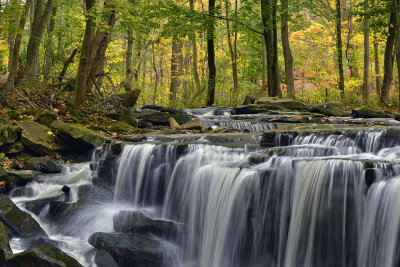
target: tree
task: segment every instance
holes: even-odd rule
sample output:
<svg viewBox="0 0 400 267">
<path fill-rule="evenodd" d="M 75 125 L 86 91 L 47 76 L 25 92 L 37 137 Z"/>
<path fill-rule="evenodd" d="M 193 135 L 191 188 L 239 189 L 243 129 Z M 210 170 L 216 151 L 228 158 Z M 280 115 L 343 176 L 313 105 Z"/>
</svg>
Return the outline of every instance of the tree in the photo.
<svg viewBox="0 0 400 267">
<path fill-rule="evenodd" d="M 237 59 L 237 30 L 235 26 L 234 29 L 234 36 L 233 45 L 232 42 L 229 17 L 229 1 L 227 0 L 225 1 L 226 13 L 226 18 L 228 43 L 231 59 L 232 73 L 233 85 L 233 91 L 236 93 L 238 90 L 239 85 L 238 84 L 238 80 Z M 237 11 L 238 5 L 237 0 L 235 0 L 235 18 L 237 15 Z"/>
<path fill-rule="evenodd" d="M 190 37 L 192 48 L 192 70 L 195 83 L 197 90 L 200 91 L 200 79 L 198 71 L 198 53 L 197 49 L 196 32 L 193 30 L 190 35 Z M 190 8 L 191 11 L 194 12 L 194 0 L 189 0 Z"/>
<path fill-rule="evenodd" d="M 289 15 L 289 11 L 288 0 L 281 0 L 281 34 L 282 44 L 285 62 L 285 69 L 286 81 L 288 96 L 291 98 L 295 98 L 295 93 L 293 73 L 293 58 L 290 46 L 289 39 L 289 32 L 288 25 Z"/>
<path fill-rule="evenodd" d="M 206 106 L 210 106 L 214 104 L 215 93 L 216 81 L 216 75 L 215 52 L 214 41 L 215 35 L 214 37 L 215 31 L 215 19 L 214 19 L 216 11 L 215 8 L 215 0 L 209 0 L 209 5 L 208 10 L 209 18 L 207 30 L 207 44 L 208 66 L 208 70 L 209 74 L 208 81 L 208 90 L 206 102 Z"/>
<path fill-rule="evenodd" d="M 342 100 L 344 99 L 345 85 L 344 79 L 343 58 L 343 57 L 342 36 L 341 38 L 342 30 L 341 22 L 342 24 L 341 13 L 341 0 L 336 0 L 336 21 L 335 19 L 336 27 L 336 41 L 337 55 L 337 59 L 339 78 L 339 82 L 338 86 Z"/>
<path fill-rule="evenodd" d="M 366 101 L 368 97 L 369 91 L 369 56 L 370 52 L 369 45 L 370 47 L 369 38 L 369 28 L 368 7 L 368 0 L 364 0 L 364 29 L 363 27 L 364 33 L 364 66 L 363 85 L 362 89 L 363 100 Z"/>
</svg>

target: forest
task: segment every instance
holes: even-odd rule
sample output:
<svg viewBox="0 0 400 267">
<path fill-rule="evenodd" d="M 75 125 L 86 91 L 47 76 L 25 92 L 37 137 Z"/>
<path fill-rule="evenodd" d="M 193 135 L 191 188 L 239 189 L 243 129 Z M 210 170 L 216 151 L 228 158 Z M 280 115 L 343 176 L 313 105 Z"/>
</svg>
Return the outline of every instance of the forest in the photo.
<svg viewBox="0 0 400 267">
<path fill-rule="evenodd" d="M 185 108 L 218 105 L 241 105 L 246 95 L 258 98 L 263 96 L 295 98 L 307 103 L 316 104 L 333 101 L 342 101 L 345 105 L 398 108 L 400 104 L 400 45 L 398 0 L 263 0 L 259 1 L 249 0 L 148 0 L 144 1 L 136 0 L 1 0 L 0 5 L 0 97 L 0 104 L 5 107 L 23 105 L 35 108 L 59 108 L 65 105 L 74 110 L 79 110 L 86 106 L 94 105 L 103 109 L 110 109 L 121 100 L 121 95 L 130 92 L 134 95 L 139 95 L 137 106 L 154 105 Z"/>
</svg>

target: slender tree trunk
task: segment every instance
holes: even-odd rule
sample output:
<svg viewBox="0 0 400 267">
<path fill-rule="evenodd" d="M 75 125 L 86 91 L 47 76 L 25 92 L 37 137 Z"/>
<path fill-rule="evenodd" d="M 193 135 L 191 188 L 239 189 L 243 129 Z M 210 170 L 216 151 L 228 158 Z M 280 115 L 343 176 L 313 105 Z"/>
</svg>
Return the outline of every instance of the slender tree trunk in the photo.
<svg viewBox="0 0 400 267">
<path fill-rule="evenodd" d="M 288 4 L 288 0 L 281 0 L 281 34 L 282 44 L 285 62 L 285 69 L 287 89 L 288 97 L 295 99 L 295 93 L 293 73 L 293 59 L 289 41 L 288 18 L 289 20 Z"/>
<path fill-rule="evenodd" d="M 127 32 L 127 39 L 126 58 L 126 76 L 128 76 L 132 71 L 133 62 L 132 64 L 133 55 L 133 37 L 132 30 L 129 29 Z M 132 89 L 131 83 L 129 83 L 125 88 L 126 91 L 131 91 Z"/>
<path fill-rule="evenodd" d="M 8 71 L 10 71 L 12 63 L 13 52 L 14 48 L 13 50 L 15 39 L 16 33 L 14 27 L 17 27 L 15 18 L 10 18 L 8 23 L 9 25 L 7 41 L 9 46 Z M 15 0 L 10 0 L 9 3 L 9 5 L 13 5 Z"/>
<path fill-rule="evenodd" d="M 52 44 L 53 38 L 53 33 L 55 29 L 55 23 L 57 11 L 57 7 L 53 7 L 51 16 L 49 24 L 47 33 L 47 37 L 45 47 L 46 48 L 45 53 L 45 64 L 43 70 L 43 74 L 45 75 L 44 80 L 47 81 L 46 75 L 49 75 L 52 64 L 53 50 Z"/>
<path fill-rule="evenodd" d="M 262 38 L 262 53 L 263 59 L 262 64 L 263 68 L 262 85 L 261 90 L 263 94 L 267 94 L 268 92 L 268 84 L 267 75 L 268 77 L 267 70 L 267 61 L 266 48 L 266 44 L 265 35 L 263 35 Z"/>
<path fill-rule="evenodd" d="M 171 106 L 175 105 L 177 92 L 180 85 L 179 76 L 180 75 L 179 68 L 179 64 L 178 60 L 181 52 L 181 47 L 179 41 L 179 36 L 175 34 L 172 39 L 172 47 L 171 66 L 171 70 L 170 91 L 169 99 L 170 103 L 170 107 Z"/>
<path fill-rule="evenodd" d="M 47 0 L 46 6 L 44 4 L 44 0 L 37 0 L 35 8 L 34 20 L 32 24 L 32 28 L 31 33 L 28 44 L 25 69 L 23 77 L 25 78 L 29 76 L 34 74 L 35 69 L 38 63 L 37 61 L 39 52 L 39 47 L 44 33 L 46 28 L 46 26 L 53 8 L 54 0 Z"/>
<path fill-rule="evenodd" d="M 71 64 L 74 62 L 74 58 L 76 54 L 78 51 L 78 49 L 74 49 L 72 53 L 68 59 L 64 62 L 62 71 L 60 72 L 59 77 L 60 75 L 59 82 L 62 82 L 62 77 L 64 77 L 69 66 Z"/>
<path fill-rule="evenodd" d="M 234 39 L 234 44 L 232 45 L 229 16 L 229 0 L 225 0 L 226 10 L 226 17 L 227 33 L 228 43 L 231 59 L 232 74 L 233 84 L 233 90 L 236 94 L 238 91 L 238 83 L 237 64 L 237 54 L 236 47 L 237 31 L 235 31 L 234 35 L 235 35 Z M 237 7 L 237 0 L 235 2 L 235 15 L 236 17 Z"/>
<path fill-rule="evenodd" d="M 368 7 L 368 0 L 364 0 L 364 65 L 363 86 L 363 92 L 362 90 L 363 100 L 365 101 L 367 100 L 369 93 L 369 57 L 370 51 L 369 32 L 369 28 Z"/>
<path fill-rule="evenodd" d="M 343 59 L 343 54 L 342 39 L 341 35 L 342 31 L 341 20 L 342 22 L 341 15 L 341 5 L 340 0 L 336 0 L 336 41 L 338 66 L 339 78 L 339 82 L 338 86 L 342 101 L 344 98 L 344 85 L 345 87 L 344 80 Z"/>
<path fill-rule="evenodd" d="M 398 4 L 398 0 L 393 0 L 393 7 L 390 17 L 388 35 L 386 43 L 384 61 L 384 75 L 380 98 L 382 104 L 385 106 L 389 97 L 390 88 L 393 80 L 393 65 L 394 61 L 393 52 L 393 47 L 395 42 L 396 34 L 396 30 L 398 26 L 396 19 L 396 14 L 395 8 Z"/>
<path fill-rule="evenodd" d="M 192 48 L 192 66 L 194 79 L 197 91 L 200 91 L 201 86 L 200 83 L 200 79 L 198 71 L 198 57 L 197 46 L 196 33 L 197 32 L 193 31 L 190 36 Z M 191 11 L 194 12 L 194 0 L 189 0 L 190 8 Z"/>
<path fill-rule="evenodd" d="M 374 62 L 375 72 L 375 81 L 376 91 L 378 98 L 381 94 L 380 91 L 381 87 L 380 82 L 380 73 L 379 54 L 379 45 L 376 36 L 374 36 L 374 58 L 375 64 Z"/>
<path fill-rule="evenodd" d="M 208 12 L 210 16 L 208 25 L 207 34 L 207 44 L 208 66 L 209 73 L 208 82 L 208 92 L 206 102 L 206 106 L 210 106 L 214 104 L 215 93 L 216 81 L 216 75 L 215 52 L 214 42 L 215 24 L 215 18 L 214 20 L 215 12 L 215 0 L 209 0 L 209 8 Z"/>
<path fill-rule="evenodd" d="M 25 26 L 26 22 L 32 3 L 33 0 L 27 0 L 24 5 L 22 14 L 21 15 L 19 23 L 19 31 L 16 35 L 13 48 L 13 55 L 11 65 L 11 69 L 9 70 L 9 74 L 7 82 L 7 88 L 9 89 L 13 87 L 15 82 L 17 70 L 19 62 L 20 56 L 19 58 L 20 49 L 22 41 L 23 30 Z"/>
<path fill-rule="evenodd" d="M 153 94 L 153 103 L 151 104 L 155 105 L 156 103 L 156 98 L 158 86 L 158 80 L 159 80 L 158 76 L 159 76 L 158 74 L 156 62 L 156 58 L 154 44 L 152 44 L 152 51 L 153 59 L 152 57 L 153 68 L 155 75 L 154 93 Z"/>
</svg>

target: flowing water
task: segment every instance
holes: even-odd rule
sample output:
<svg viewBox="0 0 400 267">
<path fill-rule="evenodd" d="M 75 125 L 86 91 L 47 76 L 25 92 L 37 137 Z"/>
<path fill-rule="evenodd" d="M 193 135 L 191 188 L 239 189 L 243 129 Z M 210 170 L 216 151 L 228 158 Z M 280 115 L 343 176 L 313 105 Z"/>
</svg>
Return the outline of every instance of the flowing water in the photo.
<svg viewBox="0 0 400 267">
<path fill-rule="evenodd" d="M 236 147 L 214 143 L 160 142 L 156 141 L 124 145 L 121 153 L 110 165 L 114 185 L 109 188 L 92 187 L 92 178 L 97 176 L 99 162 L 105 159 L 108 151 L 94 153 L 91 172 L 89 163 L 67 165 L 62 174 L 43 176 L 40 182 L 35 182 L 28 185 L 23 196 L 18 195 L 12 198 L 22 209 L 28 201 L 52 197 L 66 198 L 60 190 L 64 184 L 72 187 L 68 202 L 85 199 L 86 203 L 78 212 L 60 225 L 53 225 L 47 220 L 48 204 L 36 217 L 51 239 L 57 240 L 60 247 L 76 257 L 86 266 L 92 266 L 95 251 L 86 241 L 93 232 L 113 232 L 113 216 L 122 210 L 142 210 L 156 219 L 174 221 L 184 226 L 176 240 L 167 240 L 164 253 L 175 259 L 164 262 L 166 266 L 198 267 L 233 267 L 246 266 L 253 267 L 270 266 L 274 267 L 313 266 L 398 266 L 400 262 L 400 147 L 385 141 L 386 131 L 370 129 L 352 135 L 340 134 L 327 136 L 314 134 L 289 138 L 290 145 L 282 146 L 280 138 L 276 138 L 274 147 L 250 149 L 240 145 Z M 11 244 L 14 250 L 24 250 L 24 240 L 14 239 Z M 90 186 L 91 192 L 85 191 Z"/>
</svg>

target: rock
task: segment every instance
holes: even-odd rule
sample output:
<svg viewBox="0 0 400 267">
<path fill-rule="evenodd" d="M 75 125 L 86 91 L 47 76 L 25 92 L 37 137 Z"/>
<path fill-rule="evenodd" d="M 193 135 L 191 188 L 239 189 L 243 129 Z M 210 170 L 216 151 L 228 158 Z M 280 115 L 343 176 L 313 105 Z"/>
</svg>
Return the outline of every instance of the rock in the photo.
<svg viewBox="0 0 400 267">
<path fill-rule="evenodd" d="M 55 121 L 59 118 L 58 117 L 57 114 L 53 111 L 49 109 L 41 109 L 38 113 L 35 118 L 35 121 L 39 123 L 44 125 L 49 126 Z"/>
<path fill-rule="evenodd" d="M 249 95 L 246 95 L 243 104 L 244 105 L 254 104 L 255 102 L 255 98 Z"/>
<path fill-rule="evenodd" d="M 136 117 L 131 115 L 119 113 L 110 113 L 106 115 L 106 116 L 117 121 L 120 121 L 128 124 L 136 128 L 137 126 L 138 128 L 138 123 Z"/>
<path fill-rule="evenodd" d="M 352 113 L 352 116 L 355 118 L 393 118 L 394 116 L 389 111 L 381 110 L 375 110 L 368 108 L 362 108 L 360 109 L 354 109 Z"/>
<path fill-rule="evenodd" d="M 61 191 L 67 194 L 69 194 L 71 189 L 69 189 L 71 188 L 66 185 L 63 186 Z"/>
<path fill-rule="evenodd" d="M 2 221 L 6 227 L 13 235 L 17 237 L 33 237 L 38 236 L 47 237 L 47 235 L 37 222 L 31 217 L 28 213 L 20 210 L 8 197 L 4 196 L 0 198 L 0 221 Z"/>
<path fill-rule="evenodd" d="M 195 116 L 189 114 L 182 110 L 176 109 L 172 109 L 163 107 L 155 106 L 145 106 L 141 108 L 143 112 L 142 114 L 138 114 L 136 115 L 139 121 L 139 128 L 140 124 L 144 125 L 148 124 L 152 126 L 170 126 L 169 119 L 172 116 L 177 122 L 177 123 L 181 125 L 196 118 Z"/>
<path fill-rule="evenodd" d="M 116 232 L 125 233 L 138 233 L 142 234 L 151 233 L 163 237 L 171 237 L 176 238 L 178 231 L 178 226 L 175 222 L 171 221 L 160 220 L 152 219 L 144 214 L 143 212 L 137 211 L 121 211 L 113 217 L 113 227 Z"/>
<path fill-rule="evenodd" d="M 181 127 L 182 129 L 187 130 L 201 130 L 206 127 L 205 126 L 203 122 L 199 119 L 195 119 L 193 120 L 183 124 Z"/>
<path fill-rule="evenodd" d="M 118 267 L 118 265 L 113 258 L 110 253 L 103 249 L 101 249 L 97 251 L 95 257 L 95 262 L 97 265 L 97 267 Z"/>
<path fill-rule="evenodd" d="M 39 171 L 43 173 L 53 174 L 56 173 L 60 173 L 62 170 L 62 166 L 60 165 L 64 162 L 54 160 L 44 157 L 33 157 L 29 159 L 28 159 L 23 166 L 23 169 L 28 170 L 32 170 Z"/>
<path fill-rule="evenodd" d="M 129 108 L 134 107 L 141 92 L 140 90 L 133 90 L 119 95 L 119 97 L 121 100 L 121 105 L 124 107 Z"/>
<path fill-rule="evenodd" d="M 351 115 L 351 112 L 347 111 L 342 108 L 342 104 L 339 102 L 330 102 L 322 104 L 318 105 L 315 105 L 310 108 L 310 112 L 319 113 L 324 115 L 327 116 L 346 117 Z"/>
<path fill-rule="evenodd" d="M 179 129 L 181 127 L 176 121 L 173 117 L 170 117 L 169 119 L 170 127 L 174 129 Z"/>
<path fill-rule="evenodd" d="M 39 199 L 28 201 L 25 202 L 25 209 L 30 211 L 37 215 L 41 214 L 40 213 L 43 209 L 47 205 L 52 201 L 57 201 L 61 198 L 57 196 L 58 197 L 53 197 L 41 199 Z"/>
<path fill-rule="evenodd" d="M 376 175 L 376 170 L 373 168 L 366 168 L 364 172 L 364 175 L 365 181 L 368 187 L 369 186 L 373 184 L 371 183 L 374 183 L 376 179 L 377 173 Z"/>
<path fill-rule="evenodd" d="M 22 122 L 17 122 L 17 124 L 22 130 L 21 143 L 31 151 L 43 155 L 50 155 L 54 152 L 60 152 L 66 150 L 66 146 L 59 141 L 51 130 L 47 127 L 36 122 L 24 122 L 20 121 Z"/>
<path fill-rule="evenodd" d="M 49 203 L 49 207 L 48 216 L 53 222 L 57 224 L 61 224 L 64 223 L 67 218 L 72 216 L 82 208 L 87 202 L 84 200 L 78 200 L 80 201 L 74 203 L 70 203 L 59 201 L 50 201 Z M 66 228 L 70 227 L 66 224 Z M 60 230 L 61 232 L 61 227 Z"/>
<path fill-rule="evenodd" d="M 33 181 L 40 173 L 36 171 L 26 170 L 19 170 L 17 171 L 10 171 L 6 173 L 6 175 L 1 178 L 2 180 L 6 182 L 5 187 L 7 192 L 8 192 L 17 187 L 24 186 L 28 183 Z"/>
<path fill-rule="evenodd" d="M 0 167 L 0 179 L 6 176 L 7 174 L 7 173 L 4 169 Z"/>
<path fill-rule="evenodd" d="M 116 143 L 111 144 L 110 148 L 113 154 L 116 155 L 120 155 L 122 153 L 123 147 L 123 143 L 119 142 L 114 142 Z"/>
<path fill-rule="evenodd" d="M 160 250 L 160 243 L 150 235 L 134 234 L 103 233 L 94 233 L 89 238 L 88 243 L 98 249 L 103 249 L 111 254 L 120 267 L 129 267 L 133 266 L 138 267 L 146 267 L 153 266 L 151 267 L 163 266 L 163 256 Z"/>
<path fill-rule="evenodd" d="M 23 147 L 22 143 L 18 142 L 15 143 L 6 145 L 1 148 L 1 151 L 8 155 L 16 154 L 20 153 L 24 151 L 24 147 Z"/>
<path fill-rule="evenodd" d="M 6 228 L 3 223 L 0 222 L 0 250 L 4 251 L 4 254 L 6 257 L 12 255 L 12 250 L 9 243 L 10 239 L 10 238 L 6 229 Z"/>
<path fill-rule="evenodd" d="M 11 256 L 6 259 L 6 266 L 9 267 L 14 267 L 18 266 L 25 267 L 66 267 L 66 265 L 62 262 L 52 258 L 44 254 L 36 248 L 33 248 L 17 254 Z"/>
<path fill-rule="evenodd" d="M 56 121 L 51 124 L 51 127 L 59 138 L 72 147 L 75 152 L 83 152 L 87 153 L 87 150 L 90 149 L 101 146 L 107 138 L 101 135 L 94 131 L 88 129 L 82 126 L 64 123 L 60 121 Z"/>
<path fill-rule="evenodd" d="M 257 100 L 256 104 L 264 104 L 270 105 L 277 106 L 288 109 L 293 110 L 303 110 L 307 108 L 307 106 L 302 102 L 297 100 L 289 99 L 279 99 L 272 97 L 264 97 Z"/>
<path fill-rule="evenodd" d="M 11 144 L 12 144 L 18 141 L 19 140 L 21 135 L 21 131 L 22 131 L 20 127 L 10 126 L 6 126 L 0 125 L 0 147 L 4 145 Z"/>
<path fill-rule="evenodd" d="M 41 252 L 57 260 L 62 262 L 68 267 L 81 267 L 82 265 L 74 258 L 68 254 L 64 252 L 54 245 L 50 243 L 48 243 L 43 246 L 40 249 Z"/>
</svg>

